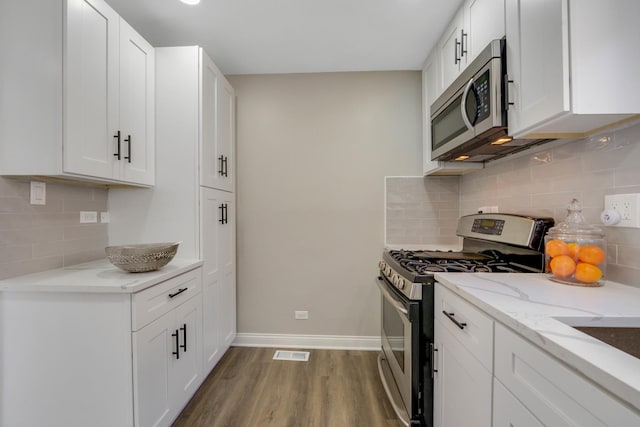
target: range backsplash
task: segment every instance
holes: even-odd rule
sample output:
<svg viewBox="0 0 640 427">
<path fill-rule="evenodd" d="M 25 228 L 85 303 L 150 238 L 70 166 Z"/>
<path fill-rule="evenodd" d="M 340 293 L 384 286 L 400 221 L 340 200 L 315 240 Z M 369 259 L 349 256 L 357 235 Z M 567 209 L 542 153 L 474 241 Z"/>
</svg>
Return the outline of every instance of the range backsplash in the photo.
<svg viewBox="0 0 640 427">
<path fill-rule="evenodd" d="M 554 217 L 557 222 L 563 221 L 566 215 L 566 208 L 572 198 L 576 198 L 583 204 L 583 212 L 589 223 L 599 224 L 599 216 L 604 207 L 604 194 L 640 193 L 640 123 L 628 127 L 568 143 L 555 141 L 535 152 L 490 163 L 483 169 L 460 177 L 387 178 L 387 244 L 444 244 L 442 233 L 452 229 L 453 217 L 474 213 L 481 206 L 498 206 L 501 212 L 516 213 Z M 608 244 L 608 278 L 640 287 L 640 229 L 605 227 Z M 449 200 L 449 215 L 439 215 L 433 219 L 432 206 L 440 206 L 443 182 L 451 189 L 457 188 L 457 200 Z M 446 191 L 445 198 L 456 198 L 455 194 Z M 454 212 L 457 203 L 459 212 Z M 415 210 L 423 206 L 422 212 Z"/>
</svg>

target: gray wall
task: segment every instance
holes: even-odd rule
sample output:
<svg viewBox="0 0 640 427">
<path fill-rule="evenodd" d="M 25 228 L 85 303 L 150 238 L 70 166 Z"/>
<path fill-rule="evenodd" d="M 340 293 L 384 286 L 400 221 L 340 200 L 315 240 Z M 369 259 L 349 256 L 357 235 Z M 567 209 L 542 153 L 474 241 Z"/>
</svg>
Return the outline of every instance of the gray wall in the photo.
<svg viewBox="0 0 640 427">
<path fill-rule="evenodd" d="M 0 177 L 0 279 L 36 272 L 103 258 L 107 239 L 107 230 L 105 224 L 79 224 L 79 211 L 107 211 L 107 189 L 77 184 L 47 183 L 46 205 L 30 205 L 30 185 L 28 181 L 21 181 Z"/>
<path fill-rule="evenodd" d="M 419 175 L 421 170 L 421 77 L 419 71 L 228 76 L 237 93 L 237 193 L 238 331 L 246 333 L 309 334 L 363 336 L 379 336 L 379 293 L 373 282 L 384 243 L 384 177 L 388 175 Z M 309 310 L 309 320 L 294 320 L 294 310 Z"/>
</svg>

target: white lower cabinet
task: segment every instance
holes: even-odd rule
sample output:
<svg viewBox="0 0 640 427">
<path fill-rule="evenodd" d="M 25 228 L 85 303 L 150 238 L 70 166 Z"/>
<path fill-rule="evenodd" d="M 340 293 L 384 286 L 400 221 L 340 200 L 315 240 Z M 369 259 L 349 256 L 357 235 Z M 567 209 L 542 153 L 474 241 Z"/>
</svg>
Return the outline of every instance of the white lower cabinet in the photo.
<svg viewBox="0 0 640 427">
<path fill-rule="evenodd" d="M 436 427 L 466 426 L 491 427 L 491 400 L 492 378 L 491 366 L 492 350 L 492 334 L 493 322 L 486 316 L 454 294 L 438 285 L 435 290 L 435 322 L 434 326 L 435 340 L 434 354 L 436 371 L 434 375 L 434 423 Z"/>
<path fill-rule="evenodd" d="M 543 427 L 545 426 L 507 390 L 499 381 L 494 378 L 493 399 L 493 427 Z"/>
<path fill-rule="evenodd" d="M 133 294 L 122 292 L 101 293 L 91 292 L 0 292 L 0 427 L 128 427 L 169 426 L 181 411 L 203 380 L 201 342 L 202 315 L 201 268 L 196 268 Z"/>
<path fill-rule="evenodd" d="M 486 313 L 438 283 L 435 288 L 434 391 L 434 426 L 439 427 L 478 426 L 509 427 L 623 427 L 640 425 L 640 414 L 565 364 L 495 320 Z"/>
<path fill-rule="evenodd" d="M 199 386 L 202 373 L 200 366 L 200 345 L 199 340 L 201 324 L 201 296 L 197 295 L 133 334 L 134 384 L 134 405 L 136 417 L 136 426 L 159 426 L 170 425 Z"/>
<path fill-rule="evenodd" d="M 495 376 L 543 425 L 558 427 L 578 426 L 583 427 L 600 427 L 607 426 L 616 427 L 640 425 L 640 416 L 616 399 L 580 375 L 564 364 L 502 325 L 495 325 Z M 507 410 L 501 405 L 496 407 L 495 419 L 499 420 L 509 416 L 502 413 Z M 527 426 L 536 424 L 523 424 L 494 424 L 494 426 L 507 425 Z"/>
</svg>

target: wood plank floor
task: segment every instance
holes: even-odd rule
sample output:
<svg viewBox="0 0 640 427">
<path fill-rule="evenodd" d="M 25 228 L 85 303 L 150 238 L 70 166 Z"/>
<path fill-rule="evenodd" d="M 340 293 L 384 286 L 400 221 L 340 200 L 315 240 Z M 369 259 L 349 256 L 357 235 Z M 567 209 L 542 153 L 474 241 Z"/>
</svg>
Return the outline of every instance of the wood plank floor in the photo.
<svg viewBox="0 0 640 427">
<path fill-rule="evenodd" d="M 371 351 L 327 350 L 310 350 L 309 362 L 271 360 L 276 349 L 232 347 L 214 369 L 175 422 L 173 427 L 348 427 L 398 427 L 402 425 L 397 419 L 385 394 L 378 375 L 376 358 L 378 353 Z"/>
</svg>

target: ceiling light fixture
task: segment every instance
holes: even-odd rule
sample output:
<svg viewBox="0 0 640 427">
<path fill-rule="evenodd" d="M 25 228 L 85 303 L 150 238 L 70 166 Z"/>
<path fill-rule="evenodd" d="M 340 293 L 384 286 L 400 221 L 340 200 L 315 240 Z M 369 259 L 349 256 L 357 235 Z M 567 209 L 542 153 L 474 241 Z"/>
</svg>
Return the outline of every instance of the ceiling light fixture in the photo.
<svg viewBox="0 0 640 427">
<path fill-rule="evenodd" d="M 196 5 L 200 3 L 200 0 L 179 0 L 183 3 L 189 5 Z"/>
<path fill-rule="evenodd" d="M 454 159 L 456 161 L 463 161 L 469 159 L 470 156 L 466 155 L 461 155 Z"/>
</svg>

